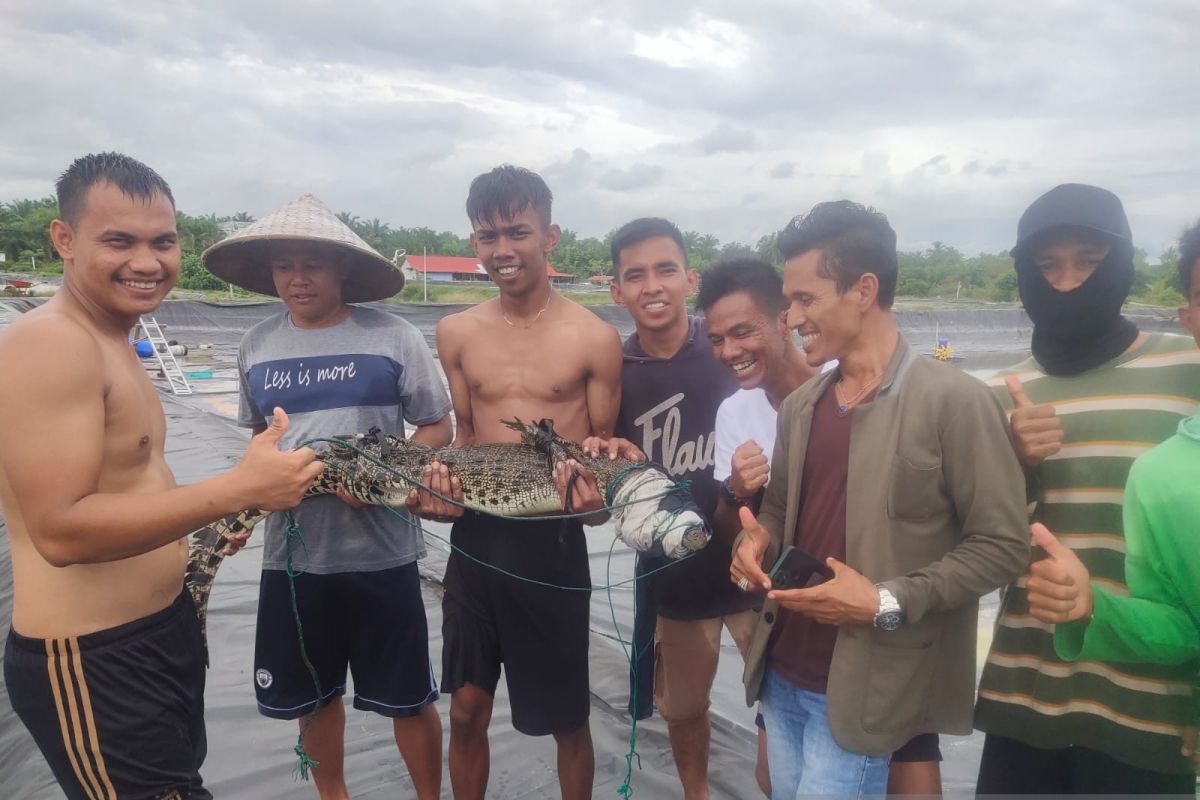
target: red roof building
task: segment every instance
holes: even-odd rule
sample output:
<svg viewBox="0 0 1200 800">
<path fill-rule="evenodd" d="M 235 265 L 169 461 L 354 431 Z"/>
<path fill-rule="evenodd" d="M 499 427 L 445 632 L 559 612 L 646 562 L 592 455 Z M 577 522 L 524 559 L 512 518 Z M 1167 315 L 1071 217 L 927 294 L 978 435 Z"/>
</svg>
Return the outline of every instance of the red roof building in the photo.
<svg viewBox="0 0 1200 800">
<path fill-rule="evenodd" d="M 408 279 L 420 280 L 426 272 L 429 282 L 444 282 L 458 280 L 490 281 L 482 264 L 475 257 L 456 257 L 448 256 L 405 254 L 402 267 Z M 551 279 L 557 282 L 571 280 L 573 276 L 558 271 L 550 264 L 548 270 Z"/>
</svg>

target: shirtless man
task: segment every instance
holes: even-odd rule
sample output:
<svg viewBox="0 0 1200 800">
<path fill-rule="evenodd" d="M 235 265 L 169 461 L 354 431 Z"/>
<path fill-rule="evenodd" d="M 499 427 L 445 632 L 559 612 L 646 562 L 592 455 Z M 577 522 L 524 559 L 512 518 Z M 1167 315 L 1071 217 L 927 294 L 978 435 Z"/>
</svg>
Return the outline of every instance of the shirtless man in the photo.
<svg viewBox="0 0 1200 800">
<path fill-rule="evenodd" d="M 173 197 L 163 178 L 136 160 L 112 153 L 86 156 L 74 162 L 57 183 L 60 218 L 51 223 L 51 237 L 64 262 L 63 288 L 51 301 L 17 319 L 0 337 L 0 361 L 11 378 L 0 383 L 0 496 L 12 549 L 14 598 L 12 627 L 5 650 L 5 681 L 13 705 L 69 798 L 209 798 L 198 773 L 206 752 L 203 706 L 205 646 L 189 594 L 183 588 L 187 534 L 215 519 L 251 507 L 276 510 L 294 507 L 322 468 L 309 449 L 281 453 L 275 446 L 289 424 L 281 409 L 272 428 L 253 439 L 240 464 L 230 472 L 198 484 L 178 487 L 164 457 L 165 421 L 157 395 L 126 337 L 141 315 L 152 312 L 178 279 L 180 257 Z"/>
<path fill-rule="evenodd" d="M 506 521 L 468 512 L 423 493 L 411 500 L 416 513 L 430 518 L 456 518 L 450 539 L 457 549 L 450 557 L 444 582 L 442 691 L 451 694 L 449 764 L 451 784 L 456 800 L 483 798 L 489 775 L 488 728 L 502 662 L 504 666 L 515 728 L 526 735 L 554 735 L 562 798 L 591 798 L 594 758 L 589 726 L 588 651 L 590 593 L 538 586 L 503 574 L 462 556 L 460 552 L 516 575 L 561 586 L 585 587 L 591 584 L 585 542 L 579 521 Z M 587 310 L 557 294 L 549 284 L 547 257 L 559 241 L 560 229 L 551 223 L 551 193 L 539 175 L 506 164 L 473 180 L 467 202 L 473 250 L 500 291 L 499 297 L 440 320 L 436 346 L 448 379 L 457 425 L 455 445 L 515 441 L 518 437 L 501 420 L 553 418 L 557 434 L 578 442 L 592 435 L 611 437 L 619 402 L 621 348 L 618 333 Z M 437 464 L 422 477 L 426 485 L 444 495 L 461 496 L 457 479 Z M 593 476 L 585 475 L 575 482 L 573 510 L 600 507 Z"/>
</svg>

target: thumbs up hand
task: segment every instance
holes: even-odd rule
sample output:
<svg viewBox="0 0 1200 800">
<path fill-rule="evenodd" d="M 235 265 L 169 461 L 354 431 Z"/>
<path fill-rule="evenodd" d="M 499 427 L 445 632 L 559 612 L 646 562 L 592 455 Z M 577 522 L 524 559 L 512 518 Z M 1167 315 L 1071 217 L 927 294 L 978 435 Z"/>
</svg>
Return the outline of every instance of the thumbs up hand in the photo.
<svg viewBox="0 0 1200 800">
<path fill-rule="evenodd" d="M 312 449 L 306 447 L 291 451 L 280 451 L 279 444 L 289 425 L 287 414 L 280 408 L 275 408 L 271 425 L 263 432 L 253 437 L 239 464 L 231 474 L 237 478 L 235 484 L 244 499 L 243 507 L 274 511 L 289 509 L 298 505 L 305 493 L 324 469 L 324 464 L 316 460 L 316 455 Z"/>
<path fill-rule="evenodd" d="M 1060 543 L 1044 525 L 1037 523 L 1030 527 L 1034 540 L 1047 554 L 1047 558 L 1033 563 L 1027 585 L 1028 601 L 1031 615 L 1042 622 L 1053 624 L 1062 623 L 1090 617 L 1093 609 L 1093 597 L 1088 570 L 1071 549 Z"/>
<path fill-rule="evenodd" d="M 1043 461 L 1061 450 L 1064 434 L 1061 420 L 1052 404 L 1035 404 L 1027 397 L 1018 376 L 1010 375 L 1004 379 L 1014 405 L 1010 421 L 1016 452 L 1021 463 L 1030 468 L 1040 465 Z"/>
<path fill-rule="evenodd" d="M 746 507 L 741 507 L 739 511 L 740 520 L 743 526 L 743 536 L 731 560 L 730 574 L 731 580 L 744 591 L 771 590 L 771 581 L 762 568 L 762 561 L 768 547 L 770 538 L 768 533 L 757 521 L 753 513 Z"/>
</svg>

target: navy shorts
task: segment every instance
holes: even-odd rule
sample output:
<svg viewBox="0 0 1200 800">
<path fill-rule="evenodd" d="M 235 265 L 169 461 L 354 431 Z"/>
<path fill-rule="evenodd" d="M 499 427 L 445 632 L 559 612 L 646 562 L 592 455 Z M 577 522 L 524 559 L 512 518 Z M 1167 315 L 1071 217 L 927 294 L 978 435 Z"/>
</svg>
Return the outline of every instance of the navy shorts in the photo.
<svg viewBox="0 0 1200 800">
<path fill-rule="evenodd" d="M 190 594 L 185 590 L 169 607 L 141 619 L 95 633 L 59 639 L 33 639 L 10 630 L 4 656 L 5 681 L 14 710 L 32 736 L 67 798 L 74 800 L 108 800 L 211 799 L 212 795 L 203 787 L 199 771 L 206 754 L 206 736 L 203 716 L 206 650 Z"/>
<path fill-rule="evenodd" d="M 469 513 L 455 522 L 450 539 L 456 548 L 447 562 L 443 608 L 443 691 L 451 693 L 468 682 L 494 695 L 503 663 L 514 729 L 531 736 L 575 731 L 587 722 L 590 711 L 588 664 L 590 589 L 573 590 L 556 587 L 590 587 L 590 572 L 585 539 L 579 522 L 525 520 L 516 522 Z M 511 575 L 537 580 L 554 586 L 532 584 Z M 513 575 L 502 574 L 491 567 L 501 568 Z"/>
<path fill-rule="evenodd" d="M 437 698 L 438 692 L 428 656 L 428 629 L 416 562 L 404 566 L 372 572 L 297 575 L 295 579 L 297 602 L 307 656 L 316 673 L 319 689 L 302 659 L 286 571 L 265 569 L 261 576 L 253 676 L 259 711 L 265 716 L 281 719 L 296 719 L 344 694 L 348 666 L 355 685 L 354 707 L 390 717 L 414 716 Z"/>
</svg>

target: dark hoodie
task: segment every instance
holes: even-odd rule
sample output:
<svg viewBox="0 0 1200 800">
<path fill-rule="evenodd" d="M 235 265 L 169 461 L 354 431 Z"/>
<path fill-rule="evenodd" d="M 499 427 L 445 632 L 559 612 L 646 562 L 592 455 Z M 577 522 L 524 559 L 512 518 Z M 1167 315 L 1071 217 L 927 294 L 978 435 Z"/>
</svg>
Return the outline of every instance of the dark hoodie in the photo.
<svg viewBox="0 0 1200 800">
<path fill-rule="evenodd" d="M 731 370 L 716 360 L 701 319 L 690 319 L 688 337 L 678 352 L 666 360 L 649 355 L 642 347 L 637 332 L 625 341 L 622 374 L 622 394 L 616 433 L 643 448 L 650 459 L 664 465 L 674 477 L 690 480 L 693 498 L 710 520 L 718 502 L 718 484 L 713 477 L 716 413 L 721 402 L 738 388 Z M 740 592 L 729 578 L 731 548 L 714 537 L 706 548 L 683 563 L 671 564 L 660 558 L 639 556 L 636 569 L 639 576 L 663 568 L 659 573 L 637 582 L 635 589 L 634 649 L 638 654 L 631 677 L 630 711 L 639 720 L 652 714 L 654 663 L 653 645 L 657 617 L 686 620 L 714 618 L 747 609 L 755 602 L 754 595 Z"/>
<path fill-rule="evenodd" d="M 1013 251 L 1021 300 L 1034 326 L 1031 349 L 1038 364 L 1050 375 L 1075 375 L 1102 365 L 1124 352 L 1139 335 L 1136 326 L 1120 314 L 1134 280 L 1133 249 L 1129 225 L 1120 200 L 1108 190 L 1081 184 L 1063 184 L 1042 195 L 1025 211 L 1018 224 L 1018 239 Z M 1052 287 L 1034 262 L 1036 247 L 1050 232 L 1068 228 L 1081 228 L 1103 235 L 1110 243 L 1110 251 L 1083 285 L 1064 293 Z"/>
<path fill-rule="evenodd" d="M 690 481 L 694 501 L 710 519 L 717 505 L 718 485 L 713 476 L 715 414 L 721 402 L 738 388 L 731 370 L 715 359 L 702 321 L 694 317 L 690 322 L 688 339 L 676 354 L 666 359 L 652 357 L 643 350 L 636 332 L 625 343 L 622 376 L 622 396 L 617 425 L 618 435 L 631 440 L 645 451 L 651 460 L 664 465 L 673 477 Z M 670 567 L 653 579 L 660 594 L 660 614 L 671 619 L 709 619 L 749 608 L 753 603 L 729 579 L 731 548 L 715 539 L 688 563 Z"/>
</svg>

